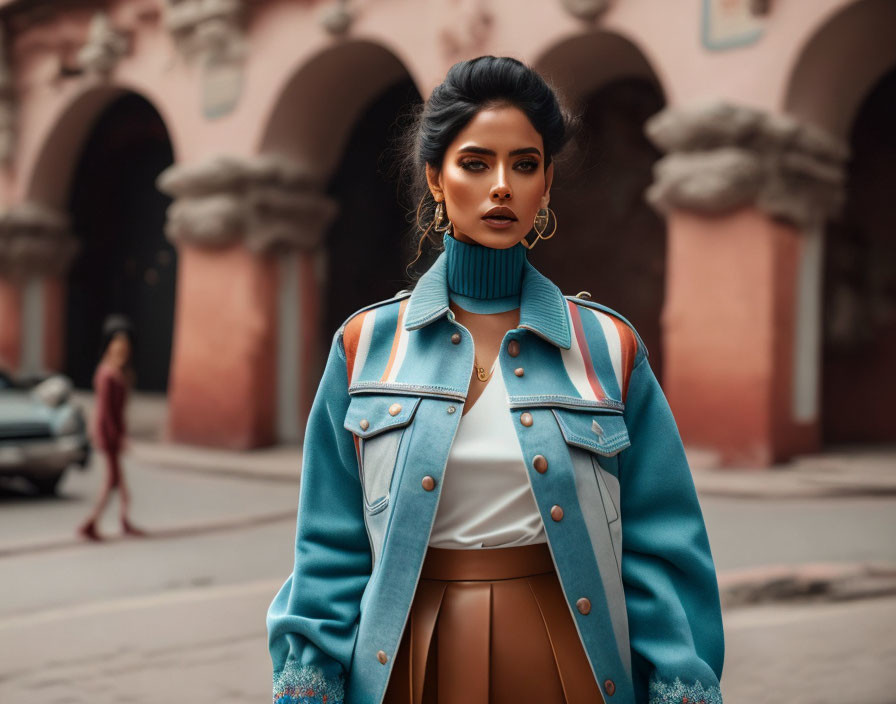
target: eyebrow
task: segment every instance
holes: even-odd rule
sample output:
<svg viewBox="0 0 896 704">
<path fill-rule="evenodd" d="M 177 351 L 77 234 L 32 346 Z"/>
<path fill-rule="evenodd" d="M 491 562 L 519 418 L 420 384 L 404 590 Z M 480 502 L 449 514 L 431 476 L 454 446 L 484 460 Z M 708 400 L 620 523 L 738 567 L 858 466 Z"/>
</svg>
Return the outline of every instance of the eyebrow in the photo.
<svg viewBox="0 0 896 704">
<path fill-rule="evenodd" d="M 496 152 L 489 149 L 472 145 L 466 145 L 458 149 L 459 152 L 468 152 L 492 156 L 496 156 Z M 534 147 L 525 147 L 510 151 L 508 155 L 513 156 L 523 154 L 536 154 L 541 157 L 541 151 Z"/>
</svg>

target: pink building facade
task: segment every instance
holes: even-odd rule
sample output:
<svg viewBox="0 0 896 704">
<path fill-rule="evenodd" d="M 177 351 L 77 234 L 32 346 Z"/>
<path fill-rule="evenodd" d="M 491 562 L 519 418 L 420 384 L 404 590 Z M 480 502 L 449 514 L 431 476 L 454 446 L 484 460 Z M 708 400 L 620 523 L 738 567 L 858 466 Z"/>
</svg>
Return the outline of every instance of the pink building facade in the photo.
<svg viewBox="0 0 896 704">
<path fill-rule="evenodd" d="M 532 261 L 571 295 L 583 290 L 630 318 L 644 337 L 686 443 L 715 452 L 720 464 L 765 466 L 833 444 L 895 441 L 896 423 L 887 401 L 896 388 L 896 129 L 896 4 L 887 0 L 690 0 L 557 0 L 527 4 L 512 0 L 382 0 L 366 3 L 277 0 L 0 0 L 5 40 L 0 68 L 0 360 L 21 373 L 61 370 L 86 387 L 103 314 L 126 311 L 137 323 L 138 388 L 168 393 L 167 437 L 172 441 L 241 449 L 300 439 L 331 334 L 349 312 L 404 288 L 408 224 L 387 172 L 394 138 L 408 107 L 424 99 L 454 62 L 482 54 L 512 55 L 540 69 L 584 120 L 583 145 L 558 165 L 551 203 L 559 219 L 558 236 L 533 251 Z M 574 267 L 560 265 L 569 249 L 582 253 Z"/>
</svg>

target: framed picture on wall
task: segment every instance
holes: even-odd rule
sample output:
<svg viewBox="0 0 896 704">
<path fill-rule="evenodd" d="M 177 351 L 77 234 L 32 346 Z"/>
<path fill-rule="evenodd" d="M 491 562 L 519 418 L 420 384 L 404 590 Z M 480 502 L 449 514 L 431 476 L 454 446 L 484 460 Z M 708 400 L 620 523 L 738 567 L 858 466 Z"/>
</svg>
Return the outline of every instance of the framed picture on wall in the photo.
<svg viewBox="0 0 896 704">
<path fill-rule="evenodd" d="M 766 0 L 703 0 L 702 23 L 702 41 L 705 48 L 712 50 L 723 50 L 751 44 L 755 42 L 761 37 L 764 23 L 762 17 L 767 4 Z"/>
</svg>

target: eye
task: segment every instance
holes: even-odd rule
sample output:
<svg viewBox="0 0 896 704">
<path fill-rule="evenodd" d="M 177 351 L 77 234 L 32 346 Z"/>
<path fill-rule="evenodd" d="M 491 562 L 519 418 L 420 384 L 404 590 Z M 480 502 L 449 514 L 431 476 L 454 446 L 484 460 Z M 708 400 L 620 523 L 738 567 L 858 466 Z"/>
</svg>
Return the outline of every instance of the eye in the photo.
<svg viewBox="0 0 896 704">
<path fill-rule="evenodd" d="M 480 171 L 488 167 L 485 163 L 480 160 L 468 160 L 460 162 L 461 168 L 471 171 Z M 478 168 L 479 166 L 484 168 Z"/>
<path fill-rule="evenodd" d="M 527 159 L 521 161 L 516 164 L 522 170 L 528 172 L 534 171 L 539 165 L 537 161 L 531 159 Z"/>
</svg>

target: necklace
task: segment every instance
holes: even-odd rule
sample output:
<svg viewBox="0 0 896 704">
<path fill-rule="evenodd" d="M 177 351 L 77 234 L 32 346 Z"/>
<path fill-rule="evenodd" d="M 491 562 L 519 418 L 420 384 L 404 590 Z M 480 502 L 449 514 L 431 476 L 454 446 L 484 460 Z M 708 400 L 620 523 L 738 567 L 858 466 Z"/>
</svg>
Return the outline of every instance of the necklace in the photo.
<svg viewBox="0 0 896 704">
<path fill-rule="evenodd" d="M 478 363 L 475 358 L 475 352 L 474 354 L 474 363 L 478 379 L 484 382 L 489 380 L 494 370 L 495 366 L 497 362 L 497 356 L 494 362 L 491 369 L 486 373 L 485 368 Z"/>
</svg>

